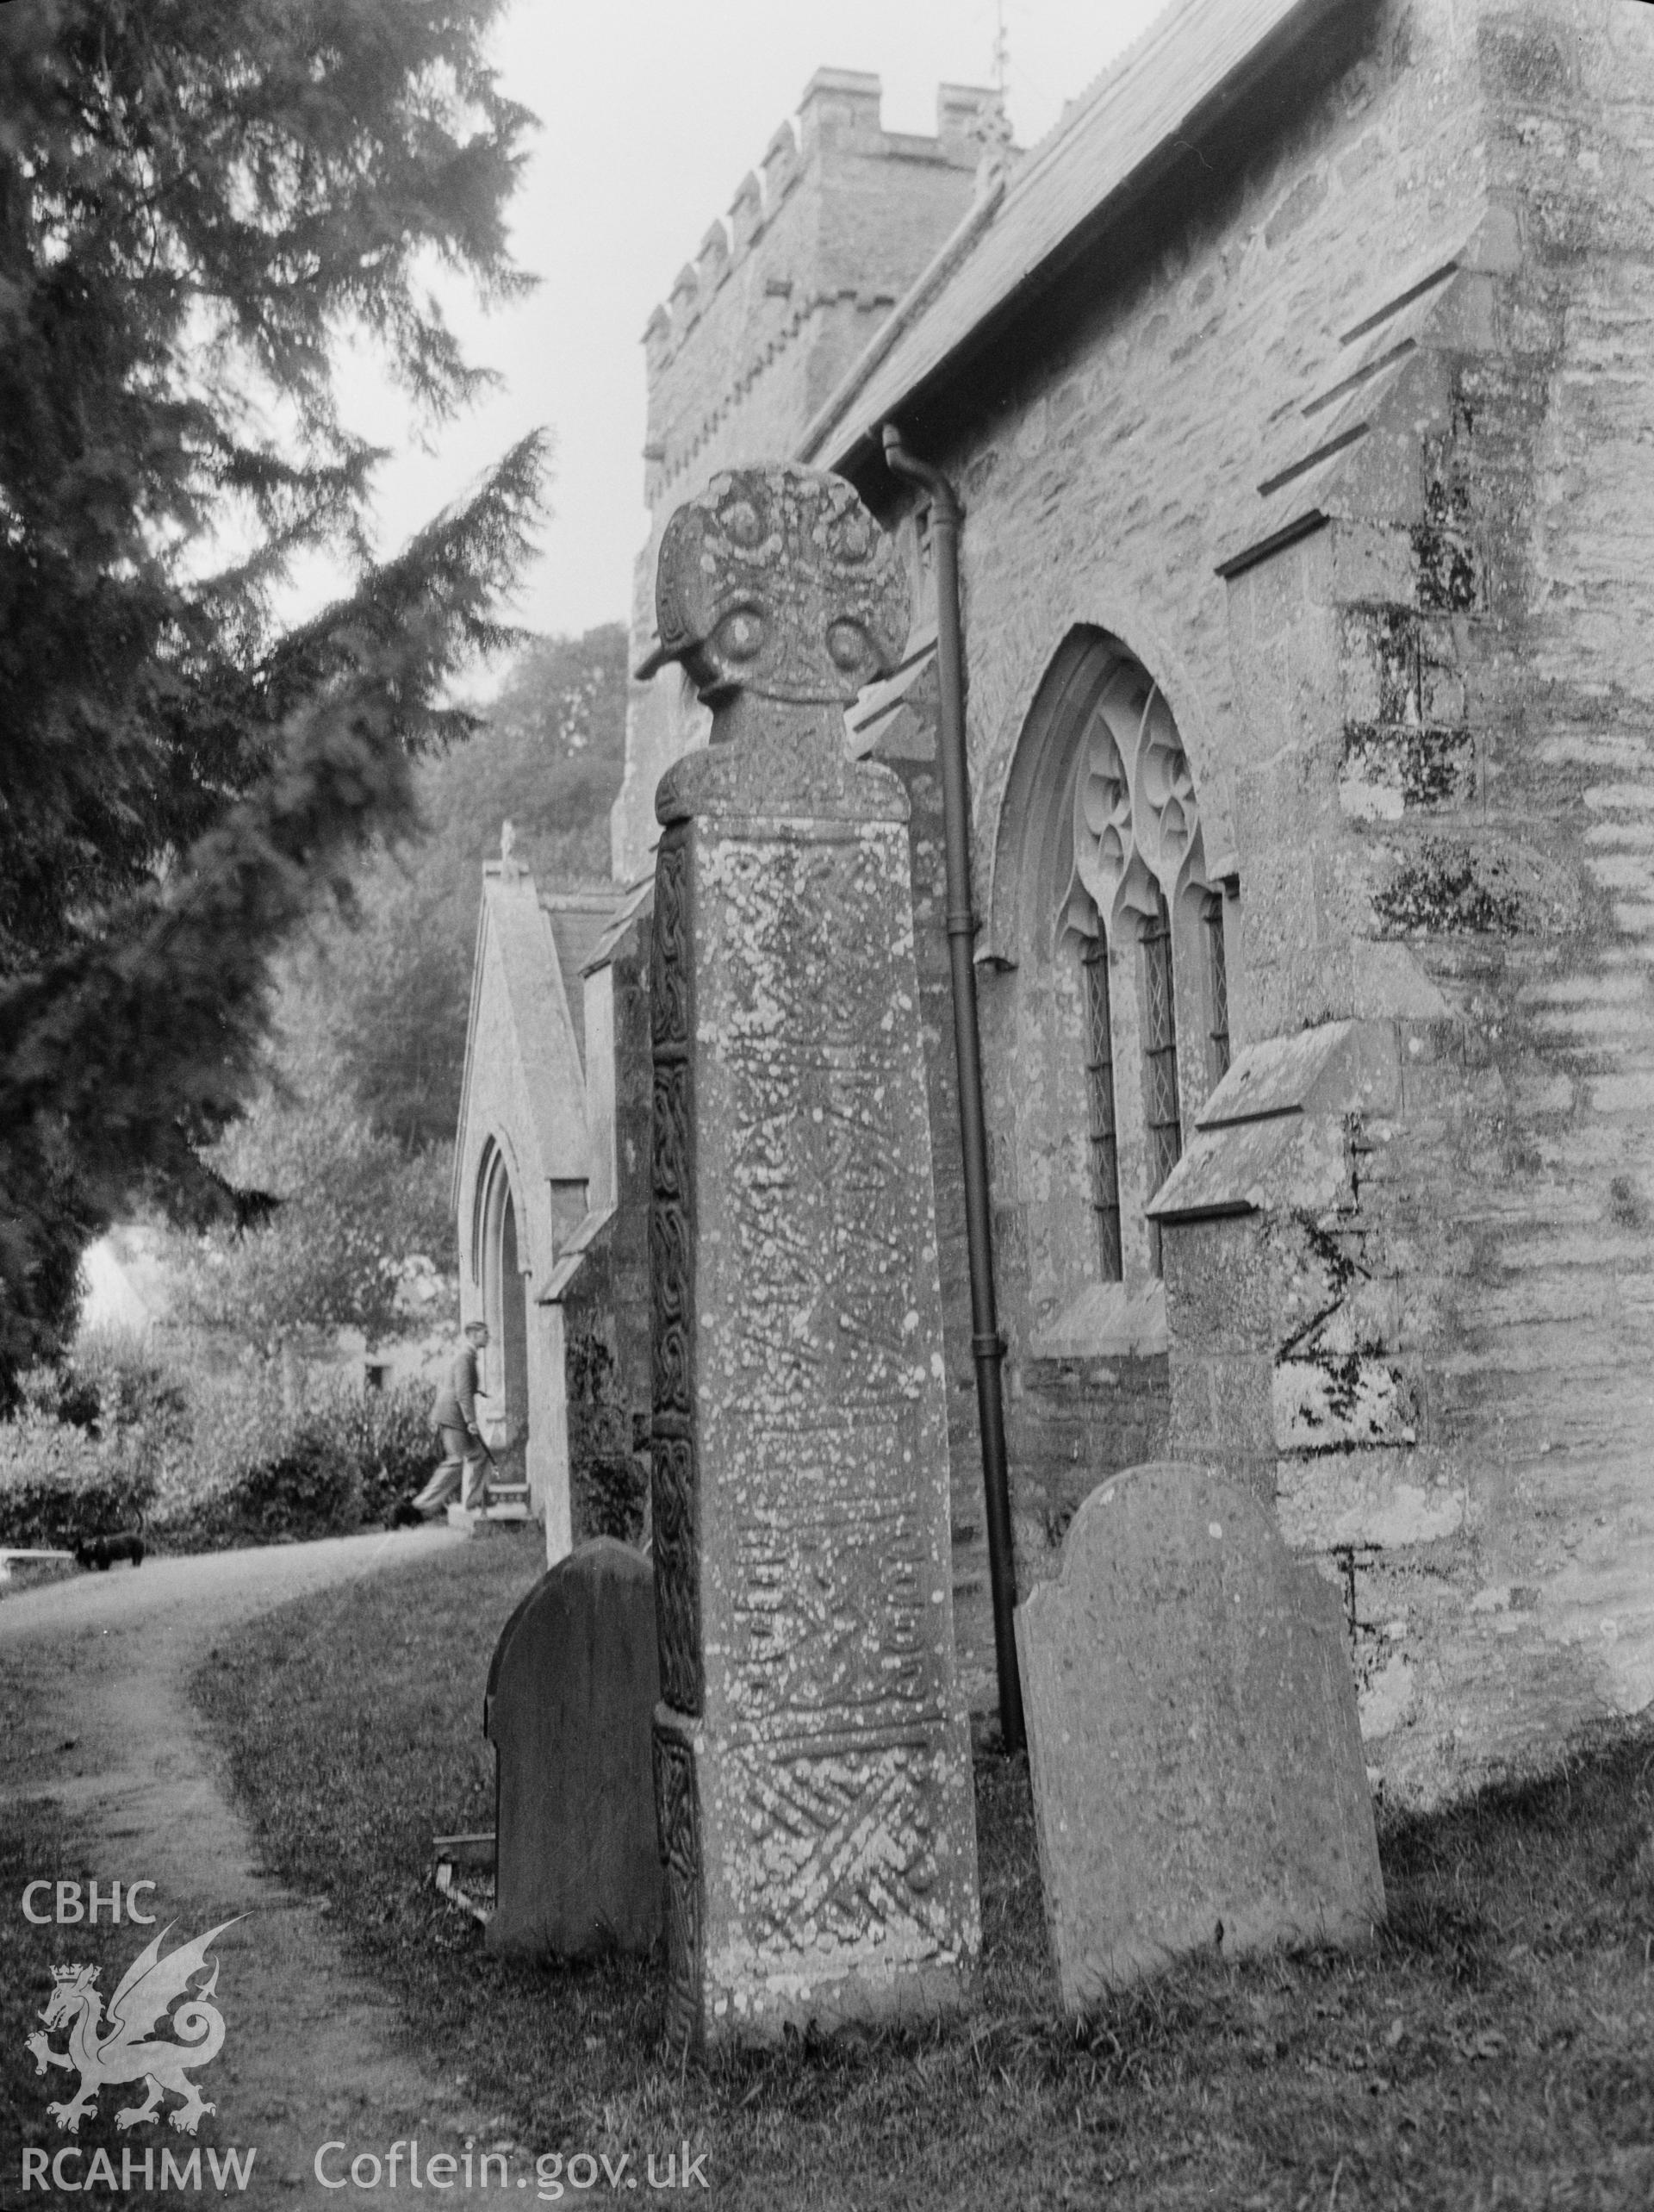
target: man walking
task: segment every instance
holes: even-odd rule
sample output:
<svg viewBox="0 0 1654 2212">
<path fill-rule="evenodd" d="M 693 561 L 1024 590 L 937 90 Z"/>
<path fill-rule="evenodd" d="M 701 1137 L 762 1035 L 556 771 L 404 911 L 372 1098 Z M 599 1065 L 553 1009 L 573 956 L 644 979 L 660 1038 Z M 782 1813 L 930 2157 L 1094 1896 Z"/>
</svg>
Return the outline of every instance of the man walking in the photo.
<svg viewBox="0 0 1654 2212">
<path fill-rule="evenodd" d="M 477 1320 L 467 1325 L 447 1383 L 439 1388 L 433 1409 L 433 1418 L 441 1437 L 444 1456 L 428 1483 L 413 1502 L 413 1510 L 425 1519 L 436 1518 L 456 1499 L 468 1509 L 481 1503 L 485 1486 L 484 1463 L 493 1458 L 481 1435 L 476 1403 L 480 1393 L 477 1376 L 477 1354 L 490 1341 L 487 1324 Z"/>
</svg>

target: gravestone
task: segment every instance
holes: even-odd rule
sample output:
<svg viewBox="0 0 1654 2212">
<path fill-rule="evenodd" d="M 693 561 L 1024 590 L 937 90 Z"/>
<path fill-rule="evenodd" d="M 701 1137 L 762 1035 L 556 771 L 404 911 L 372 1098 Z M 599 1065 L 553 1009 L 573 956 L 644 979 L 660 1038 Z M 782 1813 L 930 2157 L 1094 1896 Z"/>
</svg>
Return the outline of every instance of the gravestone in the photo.
<svg viewBox="0 0 1654 2212">
<path fill-rule="evenodd" d="M 957 2000 L 979 1947 L 969 1736 L 953 1656 L 945 1384 L 929 1133 L 913 947 L 904 792 L 889 770 L 847 758 L 843 710 L 865 683 L 893 666 L 906 636 L 906 582 L 892 544 L 843 481 L 789 466 L 723 476 L 668 525 L 657 576 L 662 660 L 682 660 L 714 708 L 712 748 L 680 761 L 662 781 L 653 935 L 653 1517 L 662 1685 L 655 1750 L 660 1830 L 668 1876 L 668 2033 L 677 2043 L 775 2036 L 784 2026 L 931 2011 Z"/>
<path fill-rule="evenodd" d="M 1209 1467 L 1160 1461 L 1115 1475 L 1089 1495 L 1067 1532 L 1060 1573 L 1019 1607 L 1017 1619 L 1046 1913 L 1065 2006 L 1074 2012 L 1187 1952 L 1216 1945 L 1236 1953 L 1294 1941 L 1352 1945 L 1369 1940 L 1385 1907 L 1341 1603 L 1336 1589 L 1287 1551 L 1268 1509 Z"/>
<path fill-rule="evenodd" d="M 495 1648 L 485 1704 L 485 1729 L 496 1750 L 496 1908 L 486 1931 L 488 1948 L 518 1954 L 578 1956 L 612 1948 L 646 1953 L 658 1938 L 663 1914 L 663 1885 L 656 1841 L 650 1759 L 651 1719 L 659 1689 L 651 1567 L 638 1552 L 612 1539 L 600 1538 L 582 1546 L 542 1577 L 511 1616 Z"/>
</svg>

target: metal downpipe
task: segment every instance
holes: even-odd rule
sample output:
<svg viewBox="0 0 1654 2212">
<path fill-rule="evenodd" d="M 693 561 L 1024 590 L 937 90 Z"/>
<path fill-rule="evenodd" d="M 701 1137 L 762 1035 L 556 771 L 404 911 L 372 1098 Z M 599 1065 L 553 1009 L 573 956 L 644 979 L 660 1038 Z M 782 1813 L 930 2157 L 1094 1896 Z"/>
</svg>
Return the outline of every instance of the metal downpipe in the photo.
<svg viewBox="0 0 1654 2212">
<path fill-rule="evenodd" d="M 930 496 L 937 571 L 938 668 L 946 866 L 946 913 L 954 1008 L 973 1325 L 972 1343 L 979 1419 L 999 1710 L 1004 1748 L 1010 1753 L 1025 1748 L 1023 1710 L 1014 1625 L 1016 1594 L 1001 1372 L 1004 1347 L 998 1330 L 993 1274 L 988 1171 L 973 950 L 975 924 L 972 904 L 961 626 L 958 558 L 961 508 L 946 477 L 908 453 L 893 423 L 881 430 L 885 458 L 893 474 L 922 487 Z"/>
</svg>

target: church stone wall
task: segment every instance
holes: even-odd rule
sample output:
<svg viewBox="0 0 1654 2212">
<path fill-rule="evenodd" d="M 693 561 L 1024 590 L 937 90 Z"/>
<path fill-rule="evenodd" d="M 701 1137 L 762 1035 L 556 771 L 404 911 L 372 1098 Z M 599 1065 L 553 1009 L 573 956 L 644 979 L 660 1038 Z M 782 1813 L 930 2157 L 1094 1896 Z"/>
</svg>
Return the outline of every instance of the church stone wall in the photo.
<svg viewBox="0 0 1654 2212">
<path fill-rule="evenodd" d="M 554 1214 L 552 1187 L 534 1153 L 535 1119 L 519 1053 L 516 1013 L 495 946 L 479 978 L 463 1150 L 457 1163 L 456 1192 L 462 1318 L 488 1321 L 495 1335 L 481 1361 L 485 1430 L 516 1447 L 504 1388 L 505 1335 L 493 1292 L 512 1300 L 524 1315 L 524 1389 L 526 1442 L 523 1464 L 532 1509 L 546 1524 L 548 1560 L 553 1563 L 569 1548 L 569 1442 L 565 1415 L 561 1316 L 538 1298 L 557 1265 L 560 1225 Z M 515 1223 L 515 1274 L 495 1287 L 488 1284 L 484 1255 L 477 1242 L 479 1183 L 494 1153 L 502 1158 L 509 1179 Z"/>
<path fill-rule="evenodd" d="M 1196 1434 L 1201 1389 L 1211 1436 L 1253 1459 L 1288 1534 L 1346 1592 L 1371 1764 L 1396 1793 L 1427 1798 L 1654 1696 L 1654 1488 L 1645 1443 L 1654 1354 L 1654 1013 L 1647 985 L 1654 811 L 1654 11 L 1624 0 L 1332 0 L 1292 50 L 1135 208 L 954 396 L 904 413 L 909 439 L 961 486 L 981 1000 L 1019 1578 L 1029 1586 L 1097 1479 Z M 1340 1123 L 1346 1180 L 1333 1204 L 1288 1193 L 1247 1231 L 1182 1228 L 1166 1260 L 1176 1343 L 1139 1312 L 1131 1342 L 1054 1341 L 1044 1230 L 1076 1149 L 1067 1137 L 1024 1142 L 1028 994 L 996 932 L 1012 764 L 1053 658 L 1080 626 L 1118 639 L 1163 689 L 1193 767 L 1210 875 L 1224 881 L 1233 1050 L 1355 1019 L 1389 1036 L 1400 1073 L 1394 1099 Z M 649 638 L 658 529 L 717 468 L 791 451 L 824 396 L 967 204 L 977 142 L 901 140 L 879 130 L 874 83 L 827 72 L 650 327 L 651 542 L 639 559 L 634 645 Z M 917 953 L 941 1238 L 961 1672 L 979 1696 L 989 1661 L 931 705 L 917 700 L 884 757 L 909 791 Z M 635 689 L 612 848 L 623 881 L 647 865 L 658 774 L 705 733 L 706 717 L 676 669 Z M 1186 1126 L 1211 1087 L 1195 1029 L 1178 1024 Z"/>
<path fill-rule="evenodd" d="M 1372 1206 L 1397 1222 L 1396 1258 L 1410 1281 L 1403 1318 L 1426 1342 L 1420 1431 L 1460 1490 L 1465 1521 L 1456 1548 L 1417 1574 L 1391 1552 L 1371 1559 L 1364 1617 L 1430 1623 L 1392 1646 L 1387 1757 L 1410 1774 L 1484 1751 L 1502 1757 L 1554 1745 L 1587 1713 L 1637 1709 L 1654 1696 L 1654 1477 L 1648 1448 L 1654 1292 L 1654 1003 L 1650 994 L 1654 837 L 1654 209 L 1647 185 L 1654 126 L 1654 23 L 1640 6 L 1487 7 L 1477 39 L 1492 193 L 1516 214 L 1516 243 L 1495 302 L 1501 345 L 1455 362 L 1449 418 L 1428 451 L 1418 601 L 1452 615 L 1439 655 L 1467 761 L 1446 804 L 1409 803 L 1387 836 L 1364 824 L 1383 930 L 1415 943 L 1450 1013 L 1407 1037 L 1408 1127 L 1369 1163 Z M 1463 559 L 1432 562 L 1439 527 L 1459 539 Z"/>
<path fill-rule="evenodd" d="M 1278 1505 L 1290 1535 L 1346 1585 L 1365 1665 L 1369 1756 L 1400 1792 L 1426 1797 L 1654 1692 L 1654 1489 L 1646 1446 L 1654 1338 L 1648 1231 L 1654 1196 L 1654 1024 L 1647 978 L 1654 782 L 1654 219 L 1646 184 L 1654 127 L 1654 16 L 1614 0 L 1535 6 L 1418 2 L 1339 9 L 1122 231 L 1101 263 L 1028 327 L 1023 365 L 931 421 L 924 450 L 961 484 L 979 905 L 990 908 L 1008 770 L 1043 674 L 1076 624 L 1117 635 L 1165 688 L 1193 764 L 1209 854 L 1233 853 L 1240 884 L 1229 948 L 1234 1049 L 1342 1018 L 1392 1023 L 1404 1075 L 1398 1108 L 1346 1132 L 1359 1154 L 1356 1212 L 1283 1223 L 1282 1280 L 1349 1309 L 1351 1356 L 1396 1374 L 1391 1429 L 1345 1429 L 1331 1368 L 1321 1435 L 1288 1374 L 1275 1403 Z M 1170 1403 L 1165 1361 L 1040 1357 L 1026 1222 L 1052 1166 L 1009 1142 L 1024 1062 L 990 932 L 979 967 L 1019 1548 L 1024 1581 L 1089 1478 L 1140 1456 Z M 1364 435 L 1308 468 L 1323 431 L 1359 413 L 1336 389 L 1387 319 L 1396 335 Z M 1321 502 L 1331 524 L 1265 558 L 1250 558 L 1277 521 Z M 1191 1060 L 1184 1092 L 1191 1116 L 1209 1081 Z"/>
<path fill-rule="evenodd" d="M 1430 267 L 1473 246 L 1486 201 L 1482 152 L 1464 92 L 1471 58 L 1439 23 L 1396 9 L 1370 9 L 1284 70 L 1221 142 L 1127 223 L 1108 258 L 1030 330 L 1024 363 L 982 389 L 983 409 L 927 449 L 959 486 L 967 510 L 962 544 L 978 910 L 988 914 L 1006 895 L 993 876 L 1008 773 L 1043 676 L 1069 632 L 1085 624 L 1117 636 L 1166 691 L 1193 767 L 1209 857 L 1241 853 L 1238 926 L 1231 925 L 1231 1015 L 1235 1046 L 1270 1031 L 1248 993 L 1253 907 L 1278 872 L 1295 883 L 1306 870 L 1302 811 L 1240 822 L 1253 749 L 1272 762 L 1285 750 L 1280 726 L 1247 731 L 1240 711 L 1220 558 L 1262 533 L 1259 484 L 1268 478 L 1270 427 L 1338 376 L 1337 335 Z M 1045 1574 L 1076 1505 L 1101 1475 L 1164 1451 L 1171 1405 L 1163 1329 L 1127 1345 L 1045 1342 L 1036 1313 L 1053 1292 L 1030 1231 L 1035 1209 L 1049 1206 L 1055 1156 L 1017 1143 L 1017 1089 L 1028 1074 L 1015 977 L 1000 970 L 991 927 L 979 955 L 1002 1320 L 1010 1343 L 1005 1390 L 1021 1583 Z M 1210 1080 L 1186 1033 L 1181 1072 L 1185 1107 L 1197 1106 Z"/>
<path fill-rule="evenodd" d="M 613 1073 L 612 1127 L 601 1132 L 612 1147 L 612 1214 L 588 1247 L 563 1298 L 573 1520 L 579 1541 L 603 1534 L 637 1541 L 647 1528 L 650 1477 L 650 1361 L 648 1230 L 650 1122 L 650 1053 L 648 999 L 650 924 L 647 909 L 631 919 L 608 950 L 601 971 L 587 978 L 588 1035 L 600 1040 Z M 601 1022 L 590 1019 L 594 994 L 605 1001 Z"/>
<path fill-rule="evenodd" d="M 1325 1312 L 1326 1358 L 1276 1357 L 1279 1507 L 1294 1540 L 1335 1557 L 1346 1582 L 1372 1758 L 1401 1791 L 1427 1795 L 1454 1774 L 1545 1754 L 1591 1714 L 1640 1707 L 1654 1692 L 1654 1498 L 1646 1447 L 1651 1130 L 1648 865 L 1654 657 L 1649 652 L 1654 232 L 1641 178 L 1654 107 L 1654 34 L 1632 9 L 1483 9 L 1473 44 L 1497 252 L 1483 301 L 1462 302 L 1421 426 L 1414 504 L 1385 510 L 1370 486 L 1363 514 L 1235 584 L 1236 665 L 1282 707 L 1267 673 L 1291 666 L 1330 716 L 1336 745 L 1315 839 L 1351 918 L 1318 963 L 1329 1012 L 1382 1008 L 1387 963 L 1406 950 L 1415 981 L 1396 1004 L 1402 1107 L 1351 1125 L 1355 1198 L 1312 1249 L 1297 1229 L 1300 1310 Z M 1271 996 L 1291 962 L 1253 966 Z"/>
<path fill-rule="evenodd" d="M 961 1687 L 974 1709 L 989 1710 L 998 1698 L 974 1361 L 950 959 L 946 928 L 945 845 L 934 660 L 868 754 L 896 773 L 908 798 L 909 875 L 930 1142 L 945 1361 L 952 1523 L 954 1622 Z"/>
</svg>

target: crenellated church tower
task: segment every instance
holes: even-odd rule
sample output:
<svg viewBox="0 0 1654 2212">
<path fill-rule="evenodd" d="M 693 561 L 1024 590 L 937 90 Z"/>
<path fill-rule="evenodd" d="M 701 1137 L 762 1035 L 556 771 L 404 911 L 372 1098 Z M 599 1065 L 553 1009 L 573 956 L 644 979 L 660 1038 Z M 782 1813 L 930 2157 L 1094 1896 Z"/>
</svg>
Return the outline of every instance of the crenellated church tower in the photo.
<svg viewBox="0 0 1654 2212">
<path fill-rule="evenodd" d="M 809 81 L 797 119 L 780 125 L 758 167 L 741 181 L 727 215 L 714 222 L 644 329 L 648 383 L 645 490 L 652 527 L 635 566 L 631 632 L 633 670 L 644 665 L 655 643 L 654 582 L 661 534 L 670 514 L 722 468 L 790 457 L 820 408 L 969 209 L 984 161 L 1004 140 L 1000 95 L 989 89 L 942 85 L 935 137 L 885 130 L 877 75 L 822 69 Z M 676 667 L 634 683 L 628 713 L 626 779 L 612 813 L 612 875 L 625 884 L 644 874 L 657 833 L 652 801 L 660 774 L 681 754 L 705 740 L 711 720 Z"/>
</svg>

